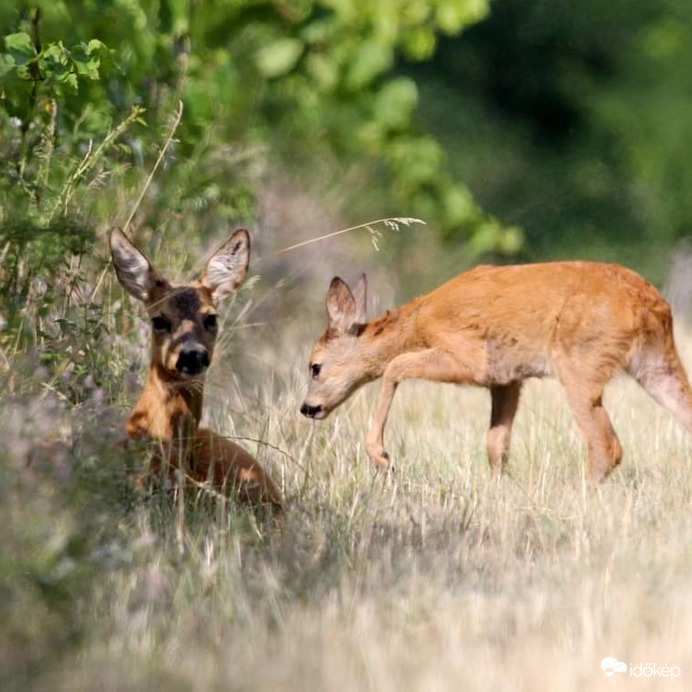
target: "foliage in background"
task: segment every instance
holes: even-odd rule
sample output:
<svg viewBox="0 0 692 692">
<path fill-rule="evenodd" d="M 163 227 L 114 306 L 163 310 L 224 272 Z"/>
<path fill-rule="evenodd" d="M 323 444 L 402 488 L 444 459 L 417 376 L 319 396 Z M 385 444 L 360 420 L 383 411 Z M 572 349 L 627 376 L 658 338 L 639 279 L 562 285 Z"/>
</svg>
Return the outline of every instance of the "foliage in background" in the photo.
<svg viewBox="0 0 692 692">
<path fill-rule="evenodd" d="M 149 164 L 158 144 L 157 136 L 182 97 L 186 115 L 178 134 L 175 171 L 166 179 L 169 190 L 158 196 L 146 213 L 151 225 L 165 224 L 164 216 L 209 210 L 222 219 L 253 216 L 253 186 L 221 161 L 232 151 L 231 164 L 242 171 L 244 151 L 272 150 L 268 162 L 282 161 L 299 170 L 324 169 L 337 181 L 343 168 L 358 166 L 378 185 L 380 214 L 394 210 L 424 217 L 446 235 L 461 232 L 463 239 L 473 236 L 475 250 L 517 250 L 522 238 L 516 229 L 506 229 L 478 209 L 468 191 L 447 172 L 444 151 L 434 138 L 418 130 L 413 121 L 419 93 L 413 80 L 395 74 L 397 58 L 424 62 L 434 54 L 438 34 L 454 35 L 487 13 L 486 0 L 405 0 L 379 5 L 359 0 L 293 3 L 220 1 L 209 7 L 180 1 L 96 2 L 74 0 L 18 9 L 13 3 L 0 5 L 0 22 L 16 31 L 5 37 L 5 51 L 0 59 L 3 93 L 0 126 L 5 143 L 1 159 L 9 165 L 2 187 L 21 186 L 28 195 L 24 203 L 43 207 L 39 227 L 49 227 L 59 211 L 64 217 L 76 183 L 87 177 L 79 163 L 92 147 L 113 137 L 101 153 L 114 155 L 83 181 L 87 186 L 101 185 L 120 172 L 130 187 L 138 178 L 119 169 L 128 166 L 140 168 Z M 86 218 L 97 216 L 97 210 L 81 199 L 73 206 Z M 132 124 L 142 122 L 143 108 L 148 127 L 125 133 Z M 97 209 L 101 215 L 113 210 L 102 203 Z"/>
<path fill-rule="evenodd" d="M 453 172 L 467 183 L 480 203 L 510 222 L 522 225 L 527 239 L 526 258 L 584 257 L 619 261 L 639 269 L 662 284 L 672 245 L 692 232 L 692 89 L 689 76 L 692 65 L 692 5 L 686 0 L 667 0 L 655 3 L 637 0 L 589 1 L 577 3 L 525 0 L 495 0 L 489 19 L 471 28 L 461 40 L 445 39 L 430 63 L 409 71 L 422 86 L 421 116 L 426 128 L 436 132 L 448 150 Z"/>
</svg>

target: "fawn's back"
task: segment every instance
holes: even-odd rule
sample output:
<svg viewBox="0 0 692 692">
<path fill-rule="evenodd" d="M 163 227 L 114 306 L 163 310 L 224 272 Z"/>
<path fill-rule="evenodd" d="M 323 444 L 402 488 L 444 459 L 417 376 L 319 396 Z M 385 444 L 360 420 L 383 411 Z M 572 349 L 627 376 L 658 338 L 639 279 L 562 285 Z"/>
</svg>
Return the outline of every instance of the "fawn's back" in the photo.
<svg viewBox="0 0 692 692">
<path fill-rule="evenodd" d="M 556 375 L 556 359 L 582 359 L 585 368 L 606 368 L 628 366 L 640 346 L 666 340 L 672 324 L 669 307 L 654 287 L 637 274 L 621 266 L 591 262 L 555 262 L 550 263 L 501 267 L 480 266 L 455 278 L 410 304 L 411 315 L 423 346 L 463 355 L 473 370 L 475 383 L 483 385 L 502 384 L 531 377 Z"/>
</svg>

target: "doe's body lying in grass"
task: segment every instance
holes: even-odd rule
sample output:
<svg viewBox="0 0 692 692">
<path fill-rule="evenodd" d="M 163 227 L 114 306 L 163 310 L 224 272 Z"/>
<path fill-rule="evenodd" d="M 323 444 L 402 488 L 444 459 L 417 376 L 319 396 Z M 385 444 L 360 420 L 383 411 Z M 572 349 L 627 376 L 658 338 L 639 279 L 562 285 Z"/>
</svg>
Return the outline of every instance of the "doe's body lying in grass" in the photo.
<svg viewBox="0 0 692 692">
<path fill-rule="evenodd" d="M 134 247 L 122 232 L 114 230 L 110 238 L 111 251 L 119 282 L 132 296 L 144 303 L 152 323 L 152 359 L 145 387 L 127 422 L 127 432 L 131 438 L 154 440 L 161 443 L 162 451 L 155 459 L 153 471 L 159 471 L 163 463 L 173 472 L 181 470 L 197 482 L 210 481 L 215 489 L 224 492 L 235 491 L 239 499 L 254 505 L 267 504 L 279 510 L 282 505 L 281 494 L 259 463 L 243 448 L 199 425 L 202 417 L 204 377 L 212 359 L 217 333 L 217 304 L 225 296 L 235 291 L 245 278 L 249 260 L 249 236 L 245 230 L 237 231 L 210 259 L 200 280 L 184 286 L 173 286 L 158 273 L 144 255 Z"/>
<path fill-rule="evenodd" d="M 508 460 L 512 425 L 517 411 L 522 383 L 528 377 L 557 376 L 564 387 L 572 413 L 588 445 L 589 479 L 601 481 L 621 462 L 623 451 L 602 401 L 604 386 L 619 369 L 628 372 L 656 401 L 668 408 L 688 431 L 692 432 L 692 392 L 675 347 L 671 309 L 655 288 L 636 273 L 619 265 L 577 261 L 497 267 L 482 265 L 451 280 L 435 290 L 370 322 L 366 320 L 366 279 L 363 274 L 353 291 L 338 277 L 333 278 L 327 296 L 328 328 L 314 346 L 309 365 L 311 379 L 301 413 L 321 420 L 364 383 L 383 377 L 382 395 L 365 445 L 368 455 L 381 469 L 389 466 L 390 458 L 384 447 L 384 430 L 391 403 L 399 382 L 411 378 L 484 386 L 490 389 L 492 405 L 487 444 L 488 459 L 494 472 L 502 472 Z"/>
</svg>

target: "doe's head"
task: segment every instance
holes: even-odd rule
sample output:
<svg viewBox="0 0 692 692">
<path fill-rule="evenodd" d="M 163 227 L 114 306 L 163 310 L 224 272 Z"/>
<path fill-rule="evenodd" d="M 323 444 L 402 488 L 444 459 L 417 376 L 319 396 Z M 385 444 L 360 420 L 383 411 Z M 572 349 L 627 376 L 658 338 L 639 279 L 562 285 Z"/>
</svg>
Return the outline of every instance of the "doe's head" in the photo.
<svg viewBox="0 0 692 692">
<path fill-rule="evenodd" d="M 210 364 L 217 335 L 217 307 L 223 298 L 233 293 L 244 281 L 249 264 L 250 244 L 248 232 L 243 229 L 236 231 L 209 260 L 199 280 L 183 285 L 172 285 L 157 271 L 147 257 L 134 246 L 121 230 L 111 231 L 110 242 L 111 253 L 119 282 L 131 296 L 144 303 L 151 321 L 153 338 L 152 362 L 159 365 L 171 376 L 177 379 L 189 379 L 203 376 Z"/>
<path fill-rule="evenodd" d="M 326 298 L 328 327 L 313 348 L 308 367 L 310 379 L 306 398 L 300 409 L 302 414 L 313 419 L 323 419 L 335 408 L 342 403 L 359 387 L 369 379 L 367 375 L 367 364 L 358 352 L 358 339 L 366 322 L 367 294 L 367 277 L 363 274 L 352 291 L 340 277 L 333 277 Z"/>
</svg>

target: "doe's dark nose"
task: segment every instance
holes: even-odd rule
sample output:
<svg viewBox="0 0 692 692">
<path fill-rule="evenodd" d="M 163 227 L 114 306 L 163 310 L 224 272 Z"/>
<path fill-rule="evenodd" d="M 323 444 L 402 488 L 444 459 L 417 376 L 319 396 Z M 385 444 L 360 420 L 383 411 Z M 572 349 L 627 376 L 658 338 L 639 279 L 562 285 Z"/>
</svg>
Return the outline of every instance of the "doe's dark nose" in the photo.
<svg viewBox="0 0 692 692">
<path fill-rule="evenodd" d="M 208 368 L 210 362 L 207 350 L 187 350 L 180 353 L 176 364 L 176 369 L 183 374 L 190 375 L 196 375 L 201 373 Z"/>
<path fill-rule="evenodd" d="M 313 417 L 319 413 L 322 409 L 322 405 L 315 406 L 311 406 L 306 403 L 303 403 L 300 408 L 300 413 L 307 417 Z"/>
</svg>

